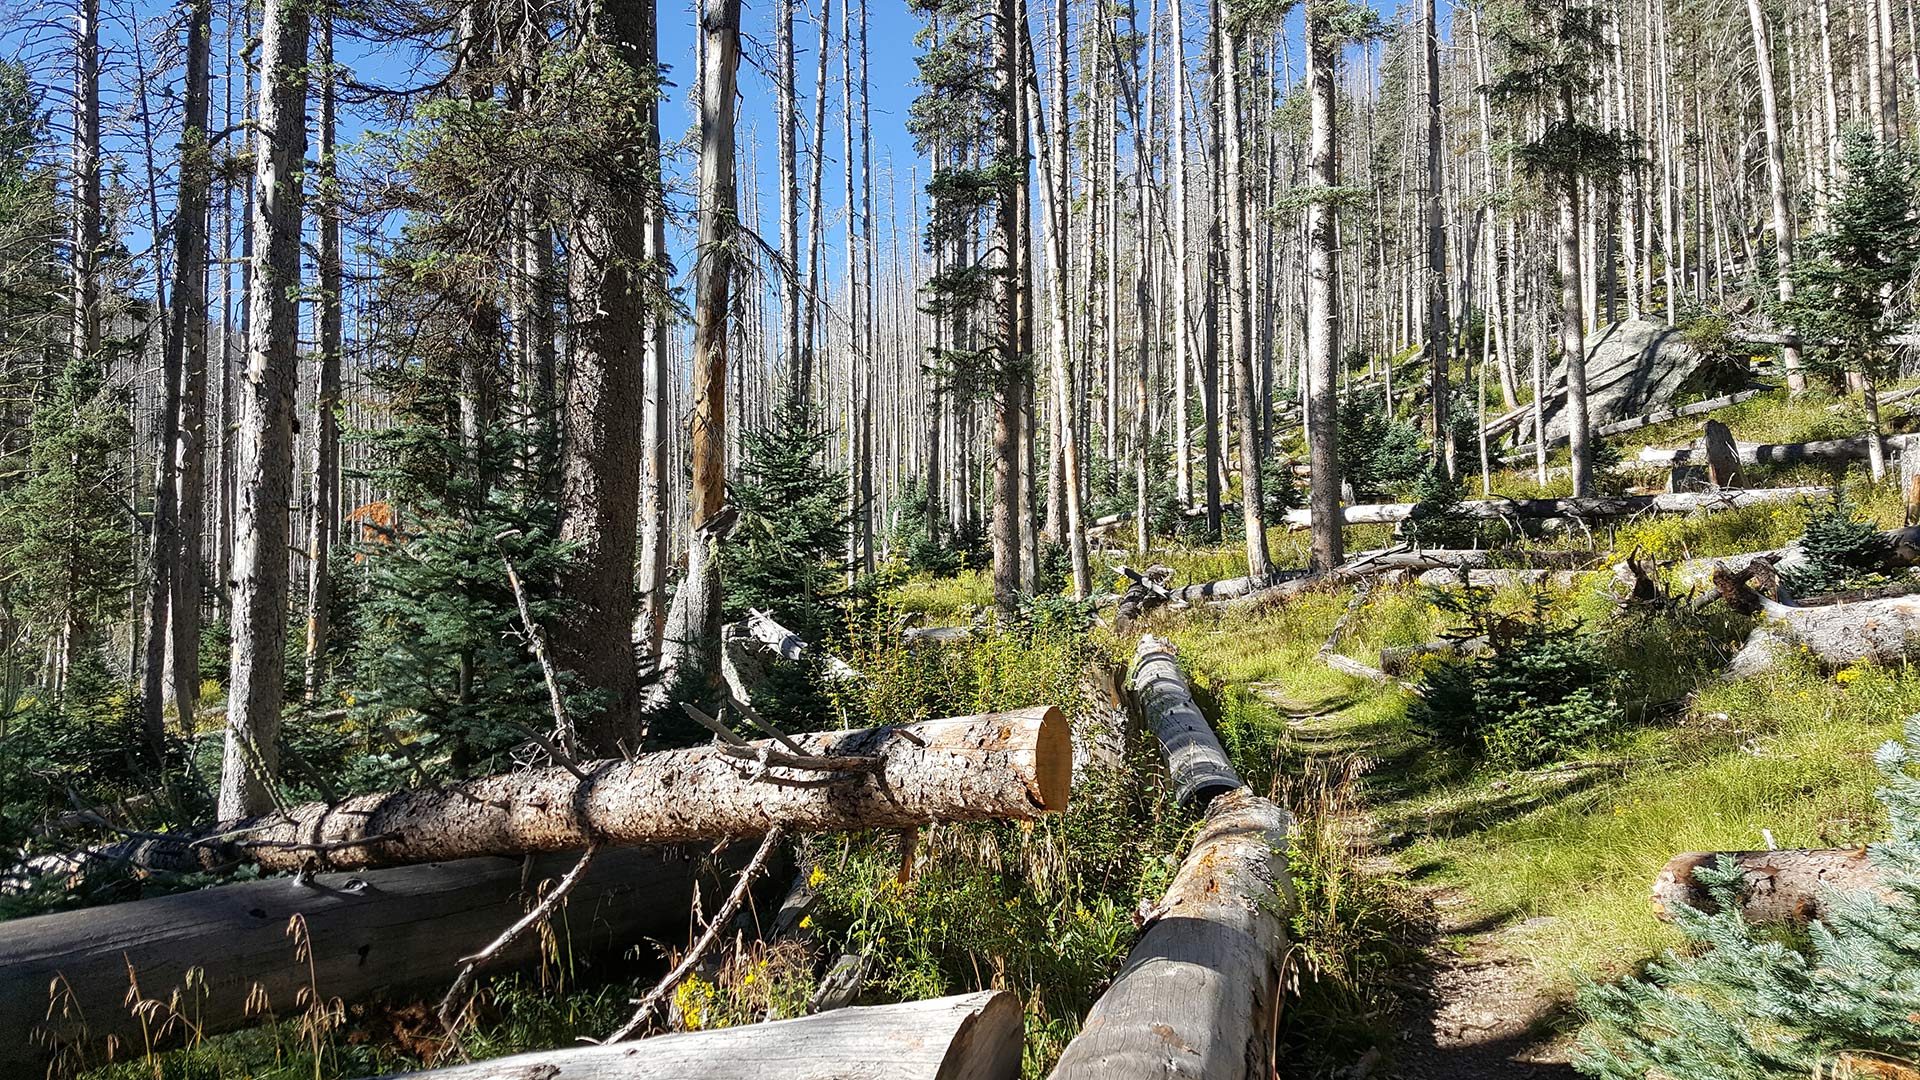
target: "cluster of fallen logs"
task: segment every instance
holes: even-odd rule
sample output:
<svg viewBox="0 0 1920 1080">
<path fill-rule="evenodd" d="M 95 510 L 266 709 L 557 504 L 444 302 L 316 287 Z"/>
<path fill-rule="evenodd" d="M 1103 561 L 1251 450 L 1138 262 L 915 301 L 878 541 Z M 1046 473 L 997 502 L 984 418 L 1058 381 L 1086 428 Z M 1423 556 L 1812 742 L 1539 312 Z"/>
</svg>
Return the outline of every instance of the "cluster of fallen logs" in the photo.
<svg viewBox="0 0 1920 1080">
<path fill-rule="evenodd" d="M 91 1063 L 257 1022 L 263 1010 L 297 1011 L 319 996 L 348 1001 L 450 979 L 569 865 L 567 905 L 555 914 L 561 933 L 581 958 L 626 948 L 648 936 L 681 937 L 703 862 L 696 851 L 642 847 L 770 833 L 916 827 L 938 822 L 1033 818 L 1066 808 L 1073 755 L 1066 719 L 1049 706 L 863 730 L 810 734 L 534 769 L 435 789 L 388 792 L 305 806 L 183 833 L 145 835 L 41 863 L 42 873 L 71 873 L 99 861 L 153 872 L 222 870 L 247 861 L 296 876 L 0 923 L 0 1028 L 16 1036 L 0 1045 L 0 1075 L 36 1073 L 52 1060 Z M 538 953 L 535 934 L 486 957 L 498 966 L 529 961 Z M 599 852 L 584 868 L 569 854 L 585 846 Z M 310 962 L 289 964 L 297 945 Z"/>
<path fill-rule="evenodd" d="M 710 921 L 703 941 L 723 931 L 771 844 L 706 846 L 715 839 L 797 831 L 892 828 L 991 818 L 1027 819 L 1065 808 L 1076 758 L 1118 758 L 1129 726 L 1123 717 L 1076 748 L 1058 708 L 1037 708 L 873 729 L 729 742 L 614 761 L 573 762 L 436 789 L 364 795 L 176 834 L 138 835 L 41 865 L 42 873 L 70 873 L 100 859 L 153 872 L 221 870 L 245 861 L 298 874 L 0 923 L 0 1028 L 17 1036 L 0 1046 L 0 1075 L 76 1070 L 260 1022 L 443 985 L 452 974 L 533 964 L 560 940 L 578 964 L 649 939 L 686 940 L 696 889 L 713 895 L 737 871 L 735 893 Z M 1126 686 L 1094 687 L 1095 696 L 1127 700 L 1161 744 L 1175 800 L 1206 815 L 1202 829 L 1168 892 L 1143 917 L 1143 936 L 1054 1071 L 1061 1078 L 1155 1073 L 1171 1038 L 1207 1077 L 1269 1076 L 1285 936 L 1287 814 L 1245 787 L 1194 701 L 1169 643 L 1144 638 Z M 1011 1079 L 1020 1070 L 1022 1010 L 1012 995 L 989 991 L 930 1001 L 833 1011 L 744 1027 L 550 1051 L 433 1071 L 449 1080 L 866 1075 L 881 1061 L 887 1077 Z"/>
</svg>

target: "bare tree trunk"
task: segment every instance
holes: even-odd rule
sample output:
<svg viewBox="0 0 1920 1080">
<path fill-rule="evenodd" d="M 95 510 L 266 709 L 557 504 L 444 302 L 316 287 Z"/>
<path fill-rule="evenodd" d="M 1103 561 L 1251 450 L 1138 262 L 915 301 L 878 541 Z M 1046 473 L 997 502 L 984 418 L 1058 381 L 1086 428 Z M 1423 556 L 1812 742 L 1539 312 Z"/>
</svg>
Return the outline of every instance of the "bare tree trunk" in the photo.
<svg viewBox="0 0 1920 1080">
<path fill-rule="evenodd" d="M 265 0 L 261 45 L 264 77 L 257 121 L 255 179 L 258 195 L 253 219 L 257 248 L 251 270 L 251 328 L 246 372 L 238 387 L 235 526 L 232 565 L 232 648 L 228 693 L 227 732 L 217 809 L 223 819 L 261 813 L 273 804 L 271 785 L 277 772 L 279 723 L 284 691 L 284 651 L 288 612 L 289 501 L 293 467 L 292 426 L 298 356 L 302 202 L 300 175 L 307 144 L 305 115 L 310 9 L 300 0 Z"/>
<path fill-rule="evenodd" d="M 824 170 L 825 127 L 831 4 L 829 0 L 822 0 L 819 15 L 819 33 L 813 121 L 813 136 L 808 206 L 809 250 L 803 298 L 804 314 L 798 375 L 799 395 L 810 395 L 815 355 L 816 328 L 819 306 L 818 296 L 820 251 L 823 232 L 821 225 Z"/>
<path fill-rule="evenodd" d="M 997 200 L 994 242 L 1002 254 L 995 289 L 995 332 L 996 364 L 994 397 L 992 549 L 994 597 L 1003 612 L 1014 609 L 1020 588 L 1021 541 L 1018 515 L 1021 504 L 1019 488 L 1019 427 L 1023 377 L 1018 350 L 1021 271 L 1018 182 L 1010 175 L 1002 183 Z M 996 0 L 992 45 L 996 102 L 993 123 L 994 157 L 1009 166 L 1025 153 L 1017 139 L 1018 42 L 1015 0 Z"/>
<path fill-rule="evenodd" d="M 775 0 L 776 122 L 778 129 L 778 180 L 780 188 L 780 218 L 781 254 L 787 264 L 782 270 L 783 326 L 782 346 L 788 367 L 788 394 L 802 400 L 809 390 L 802 380 L 801 368 L 798 221 L 799 198 L 796 155 L 796 128 L 798 121 L 795 84 L 796 66 L 793 34 L 794 0 Z"/>
<path fill-rule="evenodd" d="M 1430 366 L 1431 419 L 1436 471 L 1451 477 L 1459 474 L 1450 427 L 1450 391 L 1448 365 L 1450 313 L 1449 309 L 1442 144 L 1439 38 L 1435 0 L 1424 0 L 1424 44 L 1425 50 L 1427 185 L 1425 204 L 1428 272 L 1425 287 L 1427 339 L 1425 345 Z"/>
<path fill-rule="evenodd" d="M 1248 223 L 1241 150 L 1240 32 L 1226 16 L 1218 35 L 1223 47 L 1221 70 L 1224 96 L 1223 107 L 1230 314 L 1229 348 L 1232 355 L 1235 398 L 1240 428 L 1241 507 L 1250 577 L 1270 576 L 1272 567 L 1267 548 L 1260 474 L 1259 415 L 1250 340 Z M 1216 19 L 1225 16 L 1215 0 Z"/>
<path fill-rule="evenodd" d="M 1170 0 L 1174 61 L 1170 75 L 1172 124 L 1172 201 L 1171 212 L 1175 255 L 1169 268 L 1174 284 L 1173 316 L 1174 414 L 1174 446 L 1177 498 L 1182 509 L 1193 505 L 1193 484 L 1189 421 L 1189 379 L 1192 363 L 1190 346 L 1187 189 L 1186 62 L 1184 19 L 1180 0 Z"/>
<path fill-rule="evenodd" d="M 1558 178 L 1559 227 L 1557 239 L 1560 298 L 1560 341 L 1567 378 L 1568 425 L 1573 491 L 1574 497 L 1590 497 L 1594 492 L 1592 440 L 1588 412 L 1581 285 L 1579 180 L 1568 171 Z M 1562 121 L 1573 121 L 1572 90 L 1563 88 L 1560 106 Z"/>
<path fill-rule="evenodd" d="M 645 351 L 645 415 L 643 425 L 645 468 L 641 501 L 642 547 L 639 586 L 646 616 L 648 653 L 656 659 L 662 654 L 667 612 L 666 578 L 672 549 L 668 505 L 672 482 L 670 446 L 671 402 L 674 376 L 669 352 L 668 317 L 671 310 L 669 253 L 666 240 L 667 214 L 664 189 L 658 186 L 648 192 L 644 211 L 649 322 Z M 657 4 L 645 3 L 650 29 L 642 46 L 648 79 L 659 79 Z M 648 152 L 652 161 L 660 161 L 661 140 L 659 96 L 653 94 L 645 104 Z M 786 277 L 788 286 L 790 343 L 797 341 L 797 307 L 793 303 L 795 266 L 788 266 Z M 793 247 L 783 249 L 791 259 Z"/>
<path fill-rule="evenodd" d="M 339 523 L 338 488 L 340 427 L 337 415 L 341 390 L 341 357 L 343 332 L 341 227 L 335 163 L 336 112 L 333 61 L 333 14 L 323 11 L 318 34 L 316 65 L 321 81 L 317 208 L 319 221 L 319 310 L 318 374 L 312 430 L 312 485 L 309 503 L 304 698 L 314 702 L 324 677 L 331 589 L 330 562 L 332 545 Z"/>
<path fill-rule="evenodd" d="M 1308 421 L 1310 428 L 1312 539 L 1312 569 L 1325 574 L 1344 561 L 1343 536 L 1340 520 L 1340 466 L 1337 449 L 1338 388 L 1335 383 L 1338 327 L 1335 232 L 1336 210 L 1326 195 L 1339 183 L 1335 149 L 1335 80 L 1339 45 L 1324 18 L 1309 13 L 1306 26 L 1309 73 L 1310 152 L 1309 183 L 1324 193 L 1307 206 L 1308 280 L 1307 289 Z"/>
<path fill-rule="evenodd" d="M 207 388 L 209 304 L 208 284 L 208 223 L 212 183 L 212 155 L 208 140 L 211 76 L 211 0 L 195 0 L 188 9 L 182 160 L 176 211 L 175 280 L 171 310 L 181 354 L 182 398 L 175 467 L 178 554 L 170 567 L 172 594 L 168 604 L 168 633 L 171 640 L 172 692 L 176 713 L 184 722 L 194 715 L 198 702 L 201 614 Z M 221 330 L 223 340 L 228 330 L 223 319 Z"/>
<path fill-rule="evenodd" d="M 1090 593 L 1090 577 L 1080 491 L 1080 449 L 1073 419 L 1072 376 L 1069 337 L 1068 239 L 1065 217 L 1069 180 L 1065 155 L 1069 142 L 1064 130 L 1049 142 L 1044 111 L 1040 106 L 1030 34 L 1023 20 L 1020 28 L 1031 80 L 1028 87 L 1034 119 L 1034 141 L 1041 154 L 1041 205 L 1051 293 L 1049 346 L 1054 410 L 1064 472 L 1060 495 L 1064 503 L 1063 536 L 1057 538 L 1069 548 L 1074 598 L 1085 599 Z M 1056 0 L 1053 36 L 1053 106 L 1056 125 L 1066 125 L 1067 44 L 1066 38 L 1067 0 Z"/>
<path fill-rule="evenodd" d="M 1771 224 L 1774 237 L 1777 269 L 1777 295 L 1784 305 L 1793 300 L 1792 272 L 1794 239 L 1790 211 L 1784 142 L 1781 133 L 1772 64 L 1772 45 L 1761 0 L 1747 0 L 1757 66 L 1757 72 L 1767 144 L 1767 169 L 1771 198 Z M 1782 353 L 1790 392 L 1798 395 L 1806 390 L 1806 379 L 1801 370 L 1800 347 L 1791 344 L 1783 347 Z"/>
<path fill-rule="evenodd" d="M 740 40 L 740 0 L 702 0 L 701 26 L 708 58 L 701 90 L 701 143 L 698 184 L 700 210 L 694 297 L 692 457 L 693 473 L 690 519 L 696 534 L 720 516 L 725 499 L 727 407 L 725 397 L 730 356 L 731 292 L 738 221 L 735 175 L 735 89 Z M 689 576 L 680 588 L 693 591 L 689 610 L 699 615 L 687 629 L 688 640 L 669 645 L 691 658 L 696 677 L 711 681 L 719 672 L 720 628 L 719 615 L 720 571 L 714 560 L 703 560 L 702 573 L 695 577 L 690 556 Z M 816 84 L 816 92 L 824 99 L 825 81 Z M 821 168 L 816 158 L 816 183 Z"/>
</svg>

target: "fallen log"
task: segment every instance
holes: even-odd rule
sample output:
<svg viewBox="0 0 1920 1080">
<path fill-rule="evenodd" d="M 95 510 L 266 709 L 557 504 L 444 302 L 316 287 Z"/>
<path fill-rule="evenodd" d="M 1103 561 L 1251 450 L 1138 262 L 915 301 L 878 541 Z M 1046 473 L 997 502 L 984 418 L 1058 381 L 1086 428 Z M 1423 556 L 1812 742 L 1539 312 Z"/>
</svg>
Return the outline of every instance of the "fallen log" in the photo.
<svg viewBox="0 0 1920 1080">
<path fill-rule="evenodd" d="M 1385 674 L 1398 677 L 1412 674 L 1419 661 L 1429 658 L 1442 659 L 1467 659 L 1484 654 L 1491 645 L 1486 637 L 1472 637 L 1464 639 L 1440 639 L 1413 646 L 1394 646 L 1382 648 L 1380 652 L 1380 668 Z"/>
<path fill-rule="evenodd" d="M 1381 579 L 1388 583 L 1411 583 L 1437 588 L 1459 587 L 1488 588 L 1504 588 L 1516 585 L 1535 587 L 1548 586 L 1564 588 L 1574 585 L 1582 571 L 1518 568 L 1470 569 L 1436 568 L 1423 571 L 1391 571 Z"/>
<path fill-rule="evenodd" d="M 1777 572 L 1788 576 L 1805 564 L 1805 553 L 1797 542 L 1783 548 L 1716 557 L 1685 560 L 1674 565 L 1672 575 L 1676 585 L 1683 588 L 1710 586 L 1716 568 L 1725 567 L 1731 569 L 1746 566 L 1756 559 L 1770 561 Z M 1881 561 L 1871 569 L 1885 571 L 1920 566 L 1920 525 L 1882 531 Z"/>
<path fill-rule="evenodd" d="M 1809 605 L 1781 603 L 1759 592 L 1724 567 L 1714 574 L 1715 586 L 1736 610 L 1763 612 L 1769 628 L 1807 650 L 1828 666 L 1837 667 L 1863 661 L 1894 662 L 1915 655 L 1920 627 L 1920 596 L 1910 595 L 1845 603 Z M 1751 640 L 1734 659 L 1736 669 L 1747 675 L 1767 670 L 1778 657 L 1777 643 L 1762 638 L 1757 644 Z M 1741 659 L 1751 647 L 1756 655 Z"/>
<path fill-rule="evenodd" d="M 345 869 L 581 848 L 589 843 L 628 845 L 759 835 L 778 824 L 797 832 L 912 827 L 937 822 L 1034 817 L 1066 808 L 1072 754 L 1067 721 L 1055 706 L 852 731 L 796 735 L 791 745 L 772 741 L 708 746 L 499 775 L 444 788 L 374 793 L 221 824 L 196 834 L 144 836 L 89 854 L 159 871 L 213 869 L 251 859 L 268 869 L 291 870 L 311 859 L 323 866 Z"/>
<path fill-rule="evenodd" d="M 1280 1003 L 1279 968 L 1286 945 L 1283 921 L 1292 901 L 1286 858 L 1290 819 L 1284 810 L 1243 788 L 1216 798 L 1208 809 L 1206 823 L 1118 977 L 1091 1009 L 1080 1032 L 1062 1054 L 1050 1080 L 1139 1080 L 1180 1077 L 1220 1080 L 1264 1080 L 1273 1074 L 1273 1025 Z"/>
<path fill-rule="evenodd" d="M 516 1055 L 423 1072 L 391 1074 L 381 1080 L 791 1080 L 886 1077 L 890 1080 L 1012 1080 L 1020 1074 L 1023 1012 L 1016 996 L 1006 991 L 984 991 L 925 1001 L 839 1009 L 810 1016 L 725 1028 L 664 1035 L 639 1040 Z"/>
<path fill-rule="evenodd" d="M 751 608 L 745 624 L 751 636 L 788 661 L 799 662 L 808 657 L 810 646 L 806 641 L 777 622 L 769 613 Z M 845 681 L 859 679 L 859 672 L 845 661 L 828 655 L 824 661 L 825 672 L 830 680 Z"/>
<path fill-rule="evenodd" d="M 1713 867 L 1721 859 L 1730 860 L 1742 877 L 1736 890 L 1742 915 L 1750 924 L 1801 923 L 1826 917 L 1826 904 L 1836 893 L 1880 888 L 1881 874 L 1864 847 L 1832 849 L 1798 849 L 1688 853 L 1675 856 L 1661 870 L 1653 883 L 1652 896 L 1661 918 L 1671 918 L 1672 909 L 1683 906 L 1709 912 L 1718 910 L 1708 890 L 1694 879 L 1694 871 L 1703 866 Z"/>
<path fill-rule="evenodd" d="M 520 859 L 480 858 L 348 874 L 259 880 L 150 899 L 0 922 L 0 1032 L 0 1076 L 39 1076 L 53 1062 L 66 1072 L 143 1054 L 191 1038 L 301 1014 L 304 991 L 351 1003 L 423 989 L 436 995 L 453 979 L 463 958 L 482 949 L 576 861 L 571 853 L 538 857 L 529 868 Z M 705 845 L 692 849 L 629 848 L 603 851 L 579 880 L 552 924 L 558 944 L 580 962 L 619 952 L 648 937 L 684 942 L 696 883 L 709 895 L 721 887 L 719 875 L 700 871 Z M 495 956 L 488 972 L 529 964 L 540 956 L 539 936 L 529 933 Z M 295 923 L 311 959 L 296 963 Z"/>
<path fill-rule="evenodd" d="M 1736 393 L 1677 407 L 1653 410 L 1641 415 L 1597 426 L 1593 430 L 1595 438 L 1606 438 L 1677 419 L 1704 414 L 1741 403 L 1758 395 L 1762 389 L 1748 389 Z M 1502 464 L 1522 463 L 1515 460 L 1524 457 L 1530 460 L 1535 444 L 1527 442 L 1515 446 L 1500 458 Z M 1563 435 L 1548 439 L 1549 450 L 1568 444 L 1569 437 Z"/>
<path fill-rule="evenodd" d="M 1169 641 L 1146 634 L 1139 641 L 1129 682 L 1144 720 L 1161 741 L 1177 804 L 1205 806 L 1211 799 L 1244 786 L 1242 781 L 1194 699 L 1178 664 L 1176 650 Z"/>
<path fill-rule="evenodd" d="M 1609 497 L 1502 500 L 1463 500 L 1459 509 L 1476 518 L 1492 520 L 1515 518 L 1550 518 L 1591 519 L 1633 516 L 1650 513 L 1693 513 L 1818 498 L 1828 493 L 1826 488 L 1810 486 Z M 1394 524 L 1410 518 L 1417 503 L 1352 504 L 1342 508 L 1342 524 Z M 1290 528 L 1301 529 L 1311 527 L 1310 510 L 1289 510 L 1285 519 Z"/>
<path fill-rule="evenodd" d="M 1842 439 L 1794 443 L 1764 443 L 1735 441 L 1732 445 L 1739 464 L 1748 465 L 1773 464 L 1838 463 L 1867 460 L 1869 435 L 1861 435 Z M 1707 449 L 1701 442 L 1682 447 L 1669 449 L 1647 447 L 1638 452 L 1636 462 L 1646 466 L 1675 467 L 1708 462 Z"/>
</svg>

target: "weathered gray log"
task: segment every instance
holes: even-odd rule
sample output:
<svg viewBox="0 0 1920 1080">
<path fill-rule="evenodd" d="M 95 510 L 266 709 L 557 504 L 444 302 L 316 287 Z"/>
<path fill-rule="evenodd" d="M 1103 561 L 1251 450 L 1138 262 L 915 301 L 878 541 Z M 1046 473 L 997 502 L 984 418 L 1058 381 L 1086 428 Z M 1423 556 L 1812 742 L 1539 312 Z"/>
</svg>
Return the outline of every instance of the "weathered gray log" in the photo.
<svg viewBox="0 0 1920 1080">
<path fill-rule="evenodd" d="M 1795 443 L 1761 443 L 1736 441 L 1731 444 L 1738 463 L 1748 465 L 1768 464 L 1837 463 L 1867 460 L 1869 436 L 1861 435 L 1842 439 Z M 1709 459 L 1704 442 L 1673 449 L 1643 448 L 1635 459 L 1642 465 L 1668 467 L 1702 463 Z"/>
<path fill-rule="evenodd" d="M 769 613 L 751 608 L 745 625 L 752 637 L 788 661 L 799 662 L 808 656 L 811 647 L 806 641 L 777 622 Z M 828 655 L 823 663 L 827 676 L 836 681 L 856 680 L 860 673 L 845 661 Z"/>
<path fill-rule="evenodd" d="M 974 633 L 971 626 L 910 627 L 902 631 L 903 641 L 914 642 L 951 643 L 970 639 Z"/>
<path fill-rule="evenodd" d="M 1717 557 L 1685 560 L 1674 565 L 1672 575 L 1676 586 L 1683 588 L 1699 588 L 1711 585 L 1714 571 L 1718 568 L 1737 570 L 1758 559 L 1764 559 L 1772 563 L 1775 570 L 1784 575 L 1790 575 L 1805 563 L 1805 553 L 1797 542 L 1783 548 Z M 1884 571 L 1920 566 L 1920 526 L 1882 531 L 1882 558 L 1872 569 Z"/>
<path fill-rule="evenodd" d="M 1336 652 L 1319 654 L 1318 658 L 1330 668 L 1353 677 L 1384 683 L 1392 681 L 1391 677 L 1381 670 L 1370 666 L 1359 660 Z"/>
<path fill-rule="evenodd" d="M 1380 669 L 1388 675 L 1401 676 L 1411 674 L 1417 662 L 1424 658 L 1453 659 L 1469 658 L 1484 654 L 1490 645 L 1486 637 L 1474 637 L 1465 639 L 1440 639 L 1413 646 L 1397 646 L 1382 648 L 1380 655 Z"/>
<path fill-rule="evenodd" d="M 263 1009 L 284 1018 L 302 1011 L 296 995 L 311 985 L 323 998 L 352 1002 L 419 989 L 438 995 L 453 979 L 463 958 L 481 949 L 532 905 L 539 887 L 569 870 L 576 856 L 566 853 L 536 858 L 529 869 L 520 859 L 474 859 L 358 873 L 260 880 L 151 899 L 0 922 L 0 1032 L 0 1076 L 40 1076 L 49 1062 L 88 1066 L 143 1054 L 150 1042 L 161 1048 L 185 1038 L 182 1014 L 207 1035 L 264 1022 Z M 685 941 L 696 879 L 710 896 L 721 885 L 718 876 L 699 872 L 706 847 L 603 850 L 576 885 L 554 923 L 558 942 L 579 961 L 620 952 L 646 938 Z M 538 935 L 524 935 L 488 966 L 489 973 L 531 963 L 539 956 Z M 312 960 L 296 962 L 292 925 L 299 922 Z M 128 1003 L 130 980 L 139 988 L 137 1008 Z"/>
<path fill-rule="evenodd" d="M 1011 1080 L 1020 1072 L 1023 1016 L 1017 996 L 1004 991 L 983 992 L 917 1002 L 839 1009 L 810 1016 L 749 1025 L 665 1035 L 634 1041 L 523 1054 L 424 1072 L 390 1075 L 382 1080 L 799 1080 Z"/>
<path fill-rule="evenodd" d="M 1117 979 L 1093 1007 L 1051 1075 L 1052 1080 L 1139 1080 L 1171 1078 L 1218 1080 L 1264 1080 L 1273 1075 L 1272 1025 L 1280 1003 L 1279 968 L 1286 945 L 1283 923 L 1292 899 L 1286 857 L 1290 819 L 1284 810 L 1242 788 L 1212 801 L 1205 825 Z"/>
<path fill-rule="evenodd" d="M 1751 588 L 1744 580 L 1723 568 L 1713 576 L 1716 587 L 1738 611 L 1761 611 L 1767 619 L 1765 628 L 1812 653 L 1825 665 L 1837 667 L 1863 661 L 1894 662 L 1920 655 L 1920 594 L 1845 603 L 1801 605 L 1781 603 Z M 1748 656 L 1746 647 L 1735 659 L 1735 669 L 1746 676 L 1768 670 L 1781 654 L 1775 643 L 1764 638 L 1757 644 L 1749 642 L 1755 653 Z"/>
<path fill-rule="evenodd" d="M 1633 417 L 1597 426 L 1594 430 L 1595 437 L 1606 438 L 1677 419 L 1703 414 L 1738 404 L 1758 395 L 1762 390 L 1750 389 L 1735 393 L 1682 406 L 1655 410 Z M 1521 458 L 1529 458 L 1533 451 L 1533 443 L 1527 442 L 1515 446 L 1500 458 L 1502 464 L 1519 464 Z M 1549 449 L 1567 445 L 1568 439 L 1563 435 L 1548 439 Z"/>
<path fill-rule="evenodd" d="M 1145 722 L 1161 741 L 1178 805 L 1204 805 L 1217 796 L 1241 787 L 1242 781 L 1194 699 L 1178 663 L 1175 647 L 1164 639 L 1144 634 L 1139 642 L 1129 682 Z"/>
<path fill-rule="evenodd" d="M 1718 909 L 1707 889 L 1694 879 L 1695 869 L 1714 866 L 1722 858 L 1730 860 L 1742 876 L 1737 892 L 1743 917 L 1750 923 L 1801 923 L 1825 917 L 1827 903 L 1835 893 L 1880 888 L 1881 874 L 1864 847 L 1832 849 L 1793 849 L 1725 852 L 1696 852 L 1677 855 L 1664 866 L 1653 883 L 1652 896 L 1661 917 L 1668 917 L 1673 908 L 1683 906 L 1711 912 Z"/>
<path fill-rule="evenodd" d="M 344 869 L 572 849 L 596 840 L 604 846 L 760 835 L 776 824 L 797 832 L 912 827 L 937 822 L 1034 817 L 1066 808 L 1070 783 L 1071 749 L 1067 722 L 1057 707 L 1041 707 L 864 730 L 794 735 L 799 751 L 771 741 L 684 749 L 567 767 L 533 769 L 449 787 L 359 795 L 335 804 L 309 803 L 286 812 L 219 824 L 200 834 L 136 839 L 91 854 L 154 869 L 197 869 L 253 860 L 270 869 L 294 869 L 311 857 L 324 866 Z"/>
<path fill-rule="evenodd" d="M 1812 486 L 1610 497 L 1507 500 L 1466 500 L 1459 505 L 1464 513 L 1482 519 L 1565 517 L 1575 519 L 1591 519 L 1632 516 L 1649 513 L 1688 513 L 1719 510 L 1823 497 L 1829 489 Z M 1417 503 L 1350 504 L 1342 509 L 1343 524 L 1392 524 L 1408 519 Z M 1308 528 L 1311 523 L 1310 510 L 1289 510 L 1286 521 L 1290 528 Z"/>
<path fill-rule="evenodd" d="M 1436 568 L 1422 571 L 1391 571 L 1381 579 L 1388 583 L 1413 583 L 1439 588 L 1466 586 L 1478 588 L 1503 588 L 1515 585 L 1568 587 L 1575 583 L 1582 572 L 1576 571 L 1521 568 L 1465 569 Z"/>
</svg>

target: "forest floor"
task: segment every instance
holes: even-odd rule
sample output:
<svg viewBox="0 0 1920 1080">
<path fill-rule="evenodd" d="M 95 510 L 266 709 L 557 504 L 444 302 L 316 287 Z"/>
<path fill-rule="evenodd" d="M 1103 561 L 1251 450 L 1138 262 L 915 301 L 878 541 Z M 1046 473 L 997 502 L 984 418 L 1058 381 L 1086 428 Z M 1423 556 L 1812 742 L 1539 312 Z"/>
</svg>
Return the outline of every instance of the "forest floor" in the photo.
<svg viewBox="0 0 1920 1080">
<path fill-rule="evenodd" d="M 1345 1070 L 1349 1077 L 1394 1077 L 1409 1080 L 1557 1080 L 1577 1075 L 1568 1063 L 1568 1039 L 1554 1028 L 1565 1007 L 1565 995 L 1543 979 L 1527 955 L 1524 938 L 1551 918 L 1515 920 L 1487 914 L 1469 893 L 1459 886 L 1421 884 L 1418 869 L 1394 851 L 1398 838 L 1386 833 L 1369 805 L 1369 787 L 1393 790 L 1393 772 L 1374 770 L 1396 752 L 1391 740 L 1350 713 L 1350 705 L 1338 699 L 1314 704 L 1297 701 L 1269 683 L 1249 687 L 1285 717 L 1294 752 L 1308 774 L 1346 774 L 1356 762 L 1376 783 L 1360 783 L 1353 798 L 1341 801 L 1338 826 L 1354 847 L 1360 872 L 1402 882 L 1427 917 L 1417 938 L 1421 961 L 1393 980 L 1403 1003 L 1389 1021 L 1391 1044 L 1366 1050 Z"/>
</svg>

